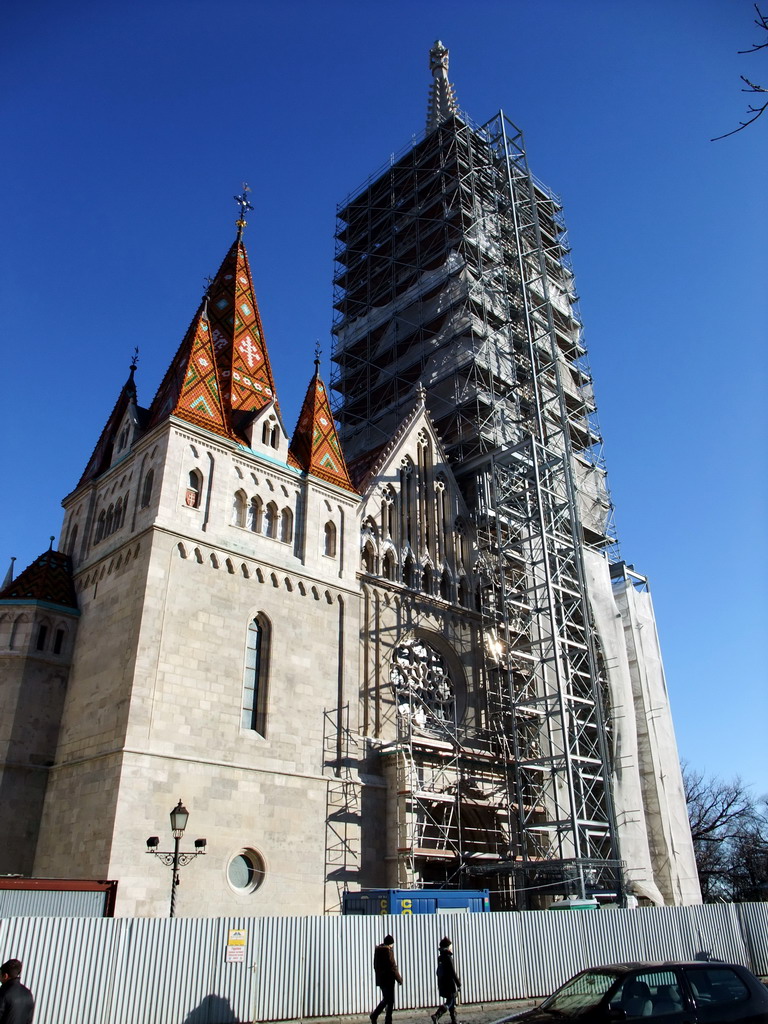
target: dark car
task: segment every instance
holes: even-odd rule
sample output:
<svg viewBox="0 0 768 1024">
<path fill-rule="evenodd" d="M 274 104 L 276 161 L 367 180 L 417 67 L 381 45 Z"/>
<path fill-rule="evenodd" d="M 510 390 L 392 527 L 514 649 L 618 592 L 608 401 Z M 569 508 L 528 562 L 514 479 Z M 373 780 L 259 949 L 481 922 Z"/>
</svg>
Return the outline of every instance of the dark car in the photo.
<svg viewBox="0 0 768 1024">
<path fill-rule="evenodd" d="M 654 964 L 630 963 L 605 966 L 586 970 L 571 979 L 536 1008 L 516 1015 L 510 1019 L 536 1024 L 574 1019 L 590 1024 L 649 1018 L 660 1024 L 725 1024 L 732 1021 L 747 1024 L 768 1024 L 768 990 L 752 973 L 742 966 L 711 961 Z"/>
</svg>

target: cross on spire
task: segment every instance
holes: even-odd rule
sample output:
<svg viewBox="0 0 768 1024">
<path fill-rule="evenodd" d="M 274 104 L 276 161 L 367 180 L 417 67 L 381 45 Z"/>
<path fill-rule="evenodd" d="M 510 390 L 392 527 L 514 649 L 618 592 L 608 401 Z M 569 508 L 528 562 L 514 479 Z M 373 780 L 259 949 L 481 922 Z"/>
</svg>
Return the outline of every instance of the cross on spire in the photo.
<svg viewBox="0 0 768 1024">
<path fill-rule="evenodd" d="M 247 193 L 251 191 L 249 186 L 246 182 L 242 182 L 242 194 L 238 196 L 233 197 L 235 201 L 240 207 L 240 215 L 236 223 L 238 230 L 238 238 L 242 237 L 243 229 L 246 225 L 245 215 L 247 211 L 253 211 L 254 207 L 247 199 Z"/>
</svg>

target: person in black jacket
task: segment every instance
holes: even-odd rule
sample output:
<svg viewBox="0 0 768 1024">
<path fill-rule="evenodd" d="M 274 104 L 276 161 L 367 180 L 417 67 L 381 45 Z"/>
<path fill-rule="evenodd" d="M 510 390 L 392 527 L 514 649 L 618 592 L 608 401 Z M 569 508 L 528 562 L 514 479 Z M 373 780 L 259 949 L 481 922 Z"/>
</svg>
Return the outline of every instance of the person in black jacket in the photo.
<svg viewBox="0 0 768 1024">
<path fill-rule="evenodd" d="M 34 1000 L 30 990 L 20 982 L 21 962 L 16 959 L 11 959 L 0 965 L 0 1024 L 32 1024 L 34 1012 Z"/>
<path fill-rule="evenodd" d="M 445 937 L 440 941 L 437 971 L 438 991 L 443 1001 L 431 1016 L 431 1020 L 435 1024 L 446 1010 L 450 1013 L 451 1024 L 457 1024 L 455 1008 L 457 994 L 461 987 L 460 978 L 456 972 L 453 960 L 452 945 L 450 938 Z"/>
<path fill-rule="evenodd" d="M 386 935 L 382 943 L 375 947 L 373 963 L 376 982 L 382 993 L 382 999 L 370 1015 L 371 1023 L 375 1024 L 380 1013 L 385 1010 L 385 1024 L 392 1024 L 392 1013 L 394 1005 L 395 982 L 402 985 L 402 979 L 395 960 L 393 951 L 394 939 L 391 935 Z"/>
</svg>

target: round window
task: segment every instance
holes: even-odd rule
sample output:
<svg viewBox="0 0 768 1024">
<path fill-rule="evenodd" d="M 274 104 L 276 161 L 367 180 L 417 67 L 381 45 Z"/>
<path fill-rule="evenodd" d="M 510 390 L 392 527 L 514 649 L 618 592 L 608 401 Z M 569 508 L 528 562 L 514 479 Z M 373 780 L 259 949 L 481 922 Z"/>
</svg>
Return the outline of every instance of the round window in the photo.
<svg viewBox="0 0 768 1024">
<path fill-rule="evenodd" d="M 239 894 L 250 894 L 260 887 L 264 879 L 265 871 L 264 863 L 260 855 L 252 849 L 243 849 L 231 859 L 227 868 L 227 876 L 230 886 Z"/>
</svg>

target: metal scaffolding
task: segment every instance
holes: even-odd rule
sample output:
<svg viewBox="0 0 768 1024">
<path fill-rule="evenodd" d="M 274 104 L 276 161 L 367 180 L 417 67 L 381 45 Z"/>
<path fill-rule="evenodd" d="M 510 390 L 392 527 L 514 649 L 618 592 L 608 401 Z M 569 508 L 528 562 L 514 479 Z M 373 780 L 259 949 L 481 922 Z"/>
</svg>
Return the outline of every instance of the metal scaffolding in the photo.
<svg viewBox="0 0 768 1024">
<path fill-rule="evenodd" d="M 604 670 L 592 621 L 583 558 L 585 546 L 616 556 L 616 540 L 591 380 L 582 339 L 560 202 L 529 173 L 522 133 L 501 113 L 482 127 L 457 114 L 446 119 L 338 209 L 334 389 L 340 397 L 335 410 L 347 456 L 362 459 L 386 444 L 421 384 L 427 391 L 427 404 L 474 518 L 477 547 L 475 586 L 485 648 L 484 679 L 487 721 L 471 735 L 454 734 L 453 781 L 444 785 L 440 800 L 420 782 L 433 756 L 409 734 L 397 737 L 404 808 L 397 825 L 409 867 L 398 884 L 418 875 L 415 858 L 424 845 L 413 831 L 452 797 L 457 808 L 448 828 L 445 810 L 438 815 L 444 847 L 462 873 L 495 873 L 520 906 L 530 905 L 530 892 L 621 892 L 622 883 L 612 803 Z M 485 849 L 470 850 L 464 830 L 462 775 L 472 751 L 492 750 L 496 762 L 492 783 L 482 784 L 484 808 L 493 805 L 493 826 L 486 828 Z"/>
</svg>

